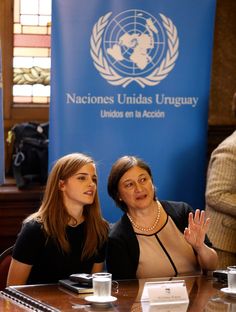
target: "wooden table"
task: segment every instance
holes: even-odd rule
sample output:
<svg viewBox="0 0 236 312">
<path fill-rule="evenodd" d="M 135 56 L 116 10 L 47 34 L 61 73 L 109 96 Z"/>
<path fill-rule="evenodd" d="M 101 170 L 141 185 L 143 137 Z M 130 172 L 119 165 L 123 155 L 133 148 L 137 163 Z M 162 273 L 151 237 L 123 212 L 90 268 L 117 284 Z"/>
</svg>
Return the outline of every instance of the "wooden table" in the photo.
<svg viewBox="0 0 236 312">
<path fill-rule="evenodd" d="M 15 299 L 13 300 L 7 297 L 2 292 L 0 295 L 0 312 L 40 311 L 54 312 L 55 311 L 75 312 L 92 311 L 107 311 L 158 312 L 165 312 L 169 311 L 182 312 L 211 312 L 219 312 L 223 311 L 232 312 L 236 312 L 236 297 L 227 296 L 219 290 L 226 285 L 217 282 L 210 276 L 184 276 L 186 277 L 173 278 L 172 280 L 181 279 L 185 280 L 189 298 L 189 304 L 184 307 L 173 305 L 171 307 L 159 306 L 142 306 L 140 299 L 145 282 L 150 281 L 164 281 L 171 280 L 170 278 L 130 280 L 118 281 L 119 285 L 116 291 L 113 289 L 112 295 L 117 297 L 117 301 L 105 307 L 100 307 L 89 304 L 84 298 L 89 294 L 77 294 L 67 290 L 57 285 L 38 285 L 18 286 L 7 288 L 10 291 L 16 291 Z M 25 305 L 21 304 L 23 298 Z M 37 306 L 39 309 L 32 309 Z"/>
</svg>

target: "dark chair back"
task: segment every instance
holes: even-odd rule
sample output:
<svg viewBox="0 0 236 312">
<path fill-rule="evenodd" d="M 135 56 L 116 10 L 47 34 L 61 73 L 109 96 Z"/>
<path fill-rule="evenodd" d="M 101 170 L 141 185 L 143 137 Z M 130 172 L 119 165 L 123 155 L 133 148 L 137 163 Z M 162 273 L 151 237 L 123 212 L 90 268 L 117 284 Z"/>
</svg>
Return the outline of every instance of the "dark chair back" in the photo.
<svg viewBox="0 0 236 312">
<path fill-rule="evenodd" d="M 6 286 L 8 272 L 10 264 L 12 258 L 12 254 L 13 246 L 11 246 L 0 254 L 0 290 L 3 290 Z"/>
</svg>

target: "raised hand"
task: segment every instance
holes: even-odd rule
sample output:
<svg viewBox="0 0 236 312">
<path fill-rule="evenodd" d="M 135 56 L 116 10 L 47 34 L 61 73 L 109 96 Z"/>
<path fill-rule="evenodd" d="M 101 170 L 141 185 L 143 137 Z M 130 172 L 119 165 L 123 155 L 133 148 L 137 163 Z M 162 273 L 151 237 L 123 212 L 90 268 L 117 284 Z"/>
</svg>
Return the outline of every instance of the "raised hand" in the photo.
<svg viewBox="0 0 236 312">
<path fill-rule="evenodd" d="M 189 213 L 188 222 L 188 228 L 185 228 L 184 235 L 185 238 L 188 243 L 197 251 L 203 247 L 204 243 L 205 236 L 208 229 L 210 220 L 209 218 L 205 219 L 205 211 L 197 209 L 194 215 L 192 214 L 194 213 Z"/>
</svg>

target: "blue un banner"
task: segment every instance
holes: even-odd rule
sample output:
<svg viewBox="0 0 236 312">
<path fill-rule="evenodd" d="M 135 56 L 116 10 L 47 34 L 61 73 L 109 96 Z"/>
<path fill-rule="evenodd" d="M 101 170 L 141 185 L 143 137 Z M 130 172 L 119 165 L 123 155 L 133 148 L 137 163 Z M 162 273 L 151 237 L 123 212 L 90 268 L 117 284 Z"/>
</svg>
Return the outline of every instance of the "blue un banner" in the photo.
<svg viewBox="0 0 236 312">
<path fill-rule="evenodd" d="M 127 0 L 72 0 L 68 2 L 61 0 L 53 0 L 52 17 L 52 70 L 51 89 L 49 163 L 66 154 L 77 151 L 89 154 L 98 162 L 99 184 L 100 198 L 104 216 L 111 221 L 116 221 L 120 213 L 113 205 L 107 194 L 107 177 L 112 164 L 118 157 L 129 154 L 139 156 L 149 163 L 153 171 L 158 197 L 164 199 L 186 201 L 195 208 L 204 208 L 204 202 L 207 124 L 214 24 L 216 0 L 199 0 L 194 2 L 187 0 L 172 1 L 172 0 L 147 1 Z"/>
</svg>

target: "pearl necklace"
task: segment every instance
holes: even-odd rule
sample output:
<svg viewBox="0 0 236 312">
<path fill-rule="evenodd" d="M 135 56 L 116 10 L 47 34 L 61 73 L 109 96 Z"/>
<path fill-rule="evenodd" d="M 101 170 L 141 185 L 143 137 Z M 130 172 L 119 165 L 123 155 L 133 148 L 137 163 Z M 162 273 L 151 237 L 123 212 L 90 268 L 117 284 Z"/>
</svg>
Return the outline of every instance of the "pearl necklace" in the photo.
<svg viewBox="0 0 236 312">
<path fill-rule="evenodd" d="M 150 227 L 143 227 L 135 223 L 131 216 L 127 213 L 127 215 L 129 219 L 133 226 L 139 230 L 146 232 L 150 232 L 151 231 L 155 228 L 159 221 L 160 220 L 161 210 L 159 202 L 157 202 L 158 207 L 157 208 L 157 215 L 155 220 L 152 226 Z"/>
</svg>

